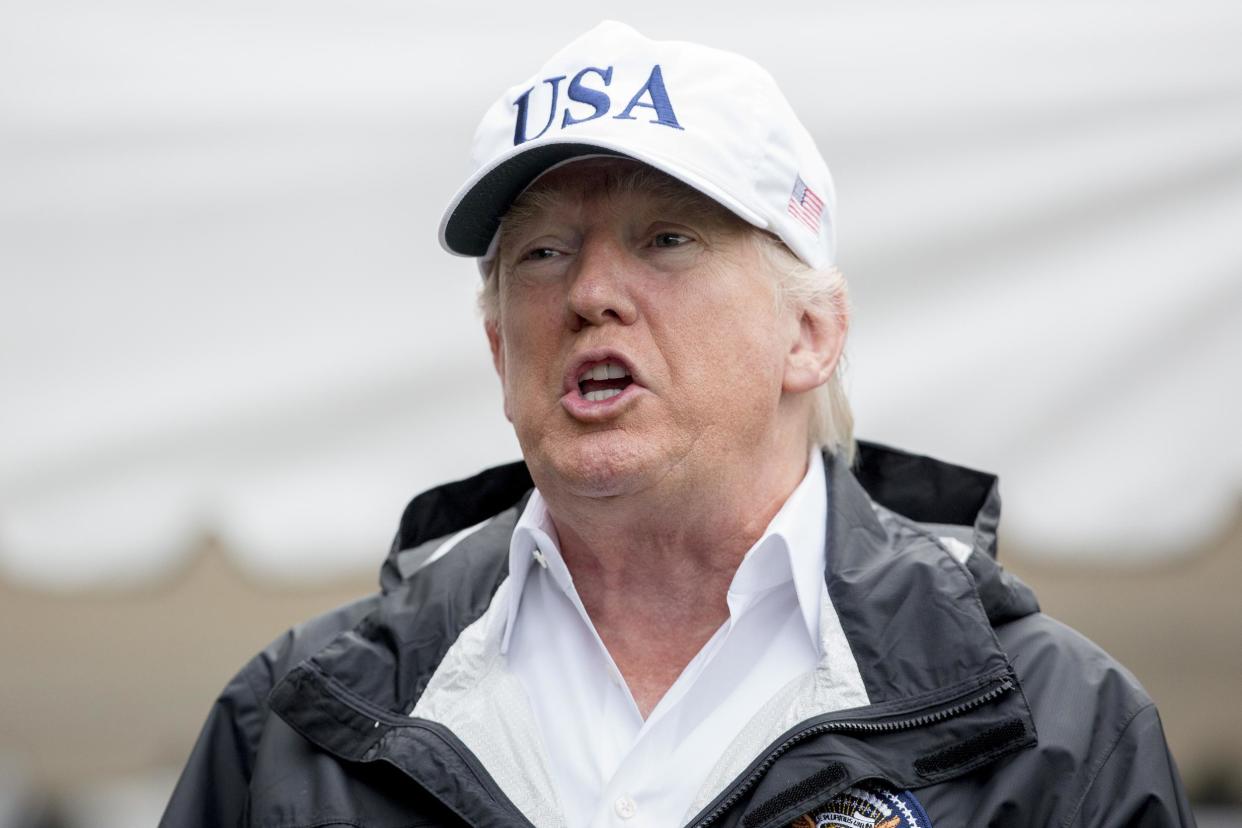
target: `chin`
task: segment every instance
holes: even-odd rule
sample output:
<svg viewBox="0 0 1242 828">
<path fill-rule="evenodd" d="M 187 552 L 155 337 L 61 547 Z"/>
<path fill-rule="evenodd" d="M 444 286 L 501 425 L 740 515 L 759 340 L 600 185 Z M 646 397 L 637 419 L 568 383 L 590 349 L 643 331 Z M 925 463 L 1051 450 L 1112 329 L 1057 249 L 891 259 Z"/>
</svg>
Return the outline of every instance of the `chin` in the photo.
<svg viewBox="0 0 1242 828">
<path fill-rule="evenodd" d="M 639 492 L 659 476 L 658 454 L 650 444 L 619 429 L 559 439 L 554 445 L 546 446 L 533 457 L 527 454 L 533 477 L 541 490 L 552 488 L 574 495 L 588 497 L 609 497 Z"/>
</svg>

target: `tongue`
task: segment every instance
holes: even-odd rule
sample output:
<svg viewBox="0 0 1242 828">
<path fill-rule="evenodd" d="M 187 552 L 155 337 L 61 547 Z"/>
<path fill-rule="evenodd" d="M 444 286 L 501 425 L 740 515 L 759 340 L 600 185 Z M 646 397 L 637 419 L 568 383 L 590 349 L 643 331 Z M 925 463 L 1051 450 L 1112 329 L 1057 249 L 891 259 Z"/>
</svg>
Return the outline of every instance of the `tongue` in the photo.
<svg viewBox="0 0 1242 828">
<path fill-rule="evenodd" d="M 589 392 L 595 391 L 615 389 L 619 390 L 623 389 L 633 382 L 629 376 L 615 379 L 595 380 L 591 379 L 585 380 L 579 383 L 580 393 L 584 395 Z"/>
</svg>

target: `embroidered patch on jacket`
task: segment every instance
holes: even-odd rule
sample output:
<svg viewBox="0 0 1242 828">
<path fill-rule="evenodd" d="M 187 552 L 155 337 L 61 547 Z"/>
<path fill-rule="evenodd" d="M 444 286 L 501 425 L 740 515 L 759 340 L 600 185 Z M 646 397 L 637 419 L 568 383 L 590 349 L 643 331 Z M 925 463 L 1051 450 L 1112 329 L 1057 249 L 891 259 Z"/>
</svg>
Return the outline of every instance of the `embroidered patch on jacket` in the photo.
<svg viewBox="0 0 1242 828">
<path fill-rule="evenodd" d="M 933 828 L 919 801 L 908 791 L 896 792 L 879 787 L 850 787 L 823 805 L 793 821 L 789 828 Z"/>
</svg>

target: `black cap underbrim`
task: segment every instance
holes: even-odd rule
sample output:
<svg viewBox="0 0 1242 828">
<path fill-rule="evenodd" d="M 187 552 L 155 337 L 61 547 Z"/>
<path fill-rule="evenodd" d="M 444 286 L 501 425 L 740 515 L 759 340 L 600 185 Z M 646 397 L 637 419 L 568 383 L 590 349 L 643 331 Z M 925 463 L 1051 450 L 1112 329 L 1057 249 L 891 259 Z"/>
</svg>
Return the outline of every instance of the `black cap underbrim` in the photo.
<svg viewBox="0 0 1242 828">
<path fill-rule="evenodd" d="M 538 176 L 551 167 L 579 156 L 598 155 L 627 156 L 614 150 L 584 143 L 552 143 L 538 146 L 507 159 L 482 177 L 463 195 L 446 222 L 444 230 L 444 244 L 453 252 L 464 256 L 482 257 L 486 254 L 503 216 L 513 202 Z"/>
</svg>

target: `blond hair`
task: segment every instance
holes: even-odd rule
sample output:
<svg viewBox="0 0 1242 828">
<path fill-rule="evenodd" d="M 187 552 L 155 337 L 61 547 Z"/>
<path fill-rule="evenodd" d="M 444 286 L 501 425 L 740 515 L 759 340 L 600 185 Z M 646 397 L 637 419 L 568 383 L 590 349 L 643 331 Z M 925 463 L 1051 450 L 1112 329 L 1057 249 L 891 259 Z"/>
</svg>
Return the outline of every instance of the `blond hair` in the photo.
<svg viewBox="0 0 1242 828">
<path fill-rule="evenodd" d="M 834 264 L 818 269 L 809 266 L 796 256 L 780 239 L 765 231 L 753 229 L 751 233 L 762 259 L 775 280 L 779 298 L 792 310 L 799 311 L 813 307 L 824 310 L 839 327 L 848 326 L 850 311 L 848 288 L 844 275 Z M 808 425 L 808 439 L 811 445 L 819 445 L 852 463 L 854 457 L 853 414 L 844 386 L 845 358 L 843 352 L 829 379 L 811 392 L 812 402 Z"/>
</svg>

